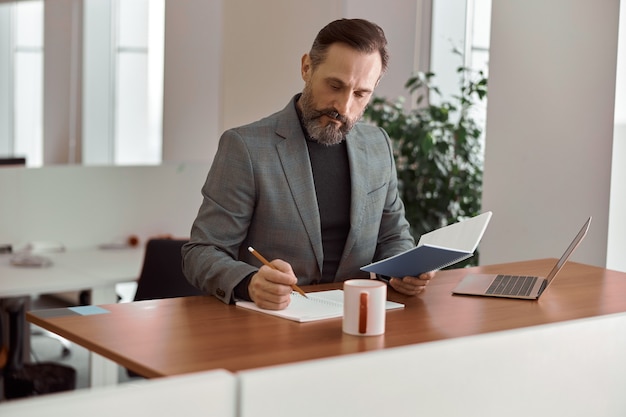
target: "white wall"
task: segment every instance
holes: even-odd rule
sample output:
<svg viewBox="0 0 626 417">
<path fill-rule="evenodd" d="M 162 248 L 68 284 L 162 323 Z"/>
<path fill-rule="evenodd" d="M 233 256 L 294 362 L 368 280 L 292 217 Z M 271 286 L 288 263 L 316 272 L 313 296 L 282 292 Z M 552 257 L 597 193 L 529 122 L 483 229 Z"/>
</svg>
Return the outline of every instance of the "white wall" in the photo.
<svg viewBox="0 0 626 417">
<path fill-rule="evenodd" d="M 44 164 L 72 163 L 80 161 L 80 142 L 81 88 L 80 77 L 82 65 L 81 42 L 82 2 L 71 0 L 58 0 L 53 2 L 47 1 L 44 8 L 44 40 L 44 110 L 43 114 L 44 144 L 44 153 L 43 158 Z"/>
<path fill-rule="evenodd" d="M 422 14 L 424 3 L 430 3 L 430 1 L 418 0 L 395 0 L 379 1 L 345 0 L 345 11 L 342 17 L 355 18 L 364 18 L 379 24 L 383 29 L 387 38 L 390 58 L 388 70 L 376 90 L 375 95 L 394 99 L 400 96 L 407 96 L 407 91 L 404 87 L 405 82 L 414 74 L 415 68 L 426 68 L 427 62 L 420 49 L 423 45 L 419 43 L 425 35 L 421 29 L 422 19 L 429 21 L 429 16 L 425 18 Z M 430 52 L 428 46 L 426 52 Z"/>
<path fill-rule="evenodd" d="M 221 101 L 221 91 L 222 31 L 224 27 L 222 5 L 222 1 L 176 0 L 165 2 L 165 54 L 163 120 L 163 143 L 162 154 L 164 162 L 187 161 L 211 161 L 217 148 L 217 138 L 220 133 Z"/>
<path fill-rule="evenodd" d="M 487 118 L 483 208 L 494 212 L 491 223 L 481 243 L 481 263 L 485 264 L 544 257 L 558 257 L 590 214 L 594 217 L 589 234 L 572 259 L 604 267 L 606 259 L 611 170 L 619 1 L 590 2 L 586 0 L 527 1 L 493 2 L 490 59 L 489 99 Z"/>
<path fill-rule="evenodd" d="M 394 98 L 404 93 L 404 84 L 411 74 L 416 60 L 416 26 L 417 2 L 413 0 L 394 0 L 386 2 L 355 0 L 327 0 L 312 2 L 285 0 L 241 0 L 217 1 L 184 0 L 166 3 L 166 30 L 163 155 L 165 161 L 212 159 L 220 135 L 225 129 L 254 121 L 282 109 L 294 94 L 301 91 L 303 84 L 300 75 L 300 58 L 308 51 L 317 32 L 330 21 L 344 17 L 360 17 L 373 20 L 382 26 L 388 38 L 392 64 L 376 93 Z"/>
<path fill-rule="evenodd" d="M 300 75 L 300 58 L 310 47 L 312 41 L 317 32 L 323 25 L 340 16 L 340 2 L 329 0 L 310 2 L 283 0 L 268 0 L 261 2 L 253 0 L 232 0 L 224 2 L 224 18 L 225 22 L 223 35 L 224 51 L 222 69 L 223 89 L 222 104 L 223 114 L 222 125 L 224 129 L 251 122 L 282 109 L 293 95 L 301 90 L 302 82 Z"/>
<path fill-rule="evenodd" d="M 224 30 L 223 39 L 224 49 L 222 71 L 223 86 L 221 108 L 223 112 L 222 129 L 228 128 L 254 121 L 282 109 L 293 95 L 301 91 L 303 84 L 300 74 L 301 56 L 309 51 L 314 38 L 322 27 L 333 20 L 345 17 L 370 19 L 380 25 L 386 32 L 391 57 L 389 70 L 377 90 L 377 94 L 394 98 L 405 93 L 403 86 L 411 74 L 415 60 L 416 18 L 416 0 L 395 0 L 383 2 L 371 0 L 325 0 L 313 2 L 286 0 L 231 0 L 224 3 Z"/>
</svg>

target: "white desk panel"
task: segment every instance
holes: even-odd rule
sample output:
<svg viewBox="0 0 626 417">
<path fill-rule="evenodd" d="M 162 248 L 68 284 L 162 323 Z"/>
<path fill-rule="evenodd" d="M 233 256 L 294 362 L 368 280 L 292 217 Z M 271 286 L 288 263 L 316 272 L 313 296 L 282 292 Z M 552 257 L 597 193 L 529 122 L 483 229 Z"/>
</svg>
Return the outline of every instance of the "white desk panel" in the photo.
<svg viewBox="0 0 626 417">
<path fill-rule="evenodd" d="M 33 241 L 59 242 L 69 249 L 98 245 L 126 239 L 129 235 L 137 235 L 143 244 L 149 238 L 156 235 L 188 236 L 202 199 L 200 190 L 210 167 L 208 163 L 174 163 L 155 166 L 105 166 L 91 167 L 66 165 L 37 168 L 5 168 L 0 171 L 0 188 L 2 195 L 0 202 L 0 243 L 11 244 L 17 249 Z"/>
<path fill-rule="evenodd" d="M 38 416 L 91 417 L 130 416 L 134 417 L 173 416 L 195 417 L 218 416 L 223 417 L 236 416 L 236 377 L 223 369 L 204 373 L 190 374 L 174 377 L 134 382 L 116 386 L 87 389 L 16 400 L 0 403 L 0 414 L 4 417 L 18 416 L 23 417 Z"/>
<path fill-rule="evenodd" d="M 374 416 L 391 415 L 395 417 L 412 416 L 554 416 L 585 417 L 593 415 L 607 417 L 626 415 L 626 357 L 626 314 L 619 314 L 430 343 L 283 366 L 240 372 L 241 417 L 274 416 Z"/>
</svg>

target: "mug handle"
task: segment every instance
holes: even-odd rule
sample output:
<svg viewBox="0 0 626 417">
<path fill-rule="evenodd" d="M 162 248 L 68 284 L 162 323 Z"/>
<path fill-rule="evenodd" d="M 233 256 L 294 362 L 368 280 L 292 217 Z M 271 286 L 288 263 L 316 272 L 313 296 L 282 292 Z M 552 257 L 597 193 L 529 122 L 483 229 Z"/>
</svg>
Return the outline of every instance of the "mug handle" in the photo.
<svg viewBox="0 0 626 417">
<path fill-rule="evenodd" d="M 359 333 L 364 335 L 367 331 L 367 326 L 368 304 L 369 294 L 366 292 L 360 292 L 359 315 Z"/>
</svg>

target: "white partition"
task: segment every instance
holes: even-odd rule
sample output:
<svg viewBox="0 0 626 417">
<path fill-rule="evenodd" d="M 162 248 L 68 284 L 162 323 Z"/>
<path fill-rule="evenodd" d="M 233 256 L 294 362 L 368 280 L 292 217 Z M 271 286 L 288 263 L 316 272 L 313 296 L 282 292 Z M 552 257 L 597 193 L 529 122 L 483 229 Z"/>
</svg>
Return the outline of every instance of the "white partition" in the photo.
<svg viewBox="0 0 626 417">
<path fill-rule="evenodd" d="M 621 314 L 456 339 L 277 367 L 239 372 L 241 417 L 272 416 L 395 416 L 582 416 L 626 416 L 626 358 L 626 314 Z"/>
<path fill-rule="evenodd" d="M 137 235 L 142 241 L 154 235 L 188 236 L 201 201 L 200 190 L 211 163 L 179 163 L 156 166 L 108 166 L 94 167 L 72 166 L 58 166 L 39 168 L 7 168 L 0 170 L 0 243 L 9 243 L 18 247 L 32 241 L 45 241 L 60 242 L 68 248 L 87 247 L 123 239 L 131 235 Z"/>
<path fill-rule="evenodd" d="M 235 375 L 223 370 L 152 380 L 134 382 L 112 387 L 74 391 L 0 403 L 0 414 L 4 417 L 17 416 L 21 417 L 38 416 L 91 417 L 130 416 L 134 417 L 173 416 L 218 416 L 223 417 L 236 416 L 237 403 Z"/>
</svg>

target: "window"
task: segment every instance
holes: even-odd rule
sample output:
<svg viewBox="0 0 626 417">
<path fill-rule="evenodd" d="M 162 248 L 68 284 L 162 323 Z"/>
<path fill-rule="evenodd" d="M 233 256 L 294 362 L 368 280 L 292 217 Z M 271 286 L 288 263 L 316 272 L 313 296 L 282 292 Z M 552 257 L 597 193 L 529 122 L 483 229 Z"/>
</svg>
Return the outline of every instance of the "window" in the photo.
<svg viewBox="0 0 626 417">
<path fill-rule="evenodd" d="M 25 157 L 28 166 L 41 166 L 43 161 L 43 22 L 44 2 L 40 0 L 0 4 L 0 155 Z"/>
<path fill-rule="evenodd" d="M 491 16 L 491 0 L 470 0 L 468 3 L 468 25 L 466 58 L 465 65 L 470 68 L 476 71 L 482 71 L 487 77 L 489 73 L 489 54 L 490 38 Z M 483 137 L 485 131 L 486 123 L 487 101 L 483 100 L 475 109 L 475 116 L 480 123 L 483 130 Z"/>
<path fill-rule="evenodd" d="M 161 128 L 162 112 L 164 29 L 164 0 L 83 0 L 83 70 L 82 79 L 83 103 L 82 162 L 86 164 L 157 164 L 161 162 L 162 137 Z M 43 166 L 43 147 L 44 0 L 0 3 L 0 156 L 25 156 L 29 167 Z M 71 109 L 72 116 L 76 117 L 76 109 Z"/>
<path fill-rule="evenodd" d="M 461 65 L 474 70 L 481 70 L 487 74 L 488 68 L 490 33 L 491 7 L 491 0 L 433 0 L 431 44 L 431 69 L 437 76 L 437 83 L 439 83 L 444 96 L 455 94 L 458 89 L 458 75 L 455 70 Z M 455 51 L 461 52 L 462 56 L 457 55 Z"/>
<path fill-rule="evenodd" d="M 164 18 L 164 0 L 116 0 L 104 2 L 95 0 L 86 0 L 84 4 L 85 10 L 84 26 L 83 131 L 83 164 L 157 164 L 161 162 L 162 138 L 161 125 L 162 117 Z"/>
<path fill-rule="evenodd" d="M 453 96 L 458 94 L 459 84 L 459 77 L 456 70 L 460 65 L 475 71 L 482 71 L 487 77 L 488 73 L 491 15 L 491 6 L 492 0 L 433 0 L 431 51 L 431 63 L 430 70 L 436 74 L 435 82 L 442 93 L 442 99 L 448 100 Z M 472 115 L 483 130 L 484 135 L 486 123 L 486 111 L 487 101 L 483 100 L 472 111 Z M 462 56 L 456 55 L 455 50 L 461 52 Z M 431 97 L 436 102 L 438 97 Z"/>
<path fill-rule="evenodd" d="M 467 66 L 475 70 L 481 70 L 488 76 L 489 47 L 490 43 L 491 0 L 470 0 L 468 3 L 468 29 L 467 33 L 468 41 L 467 40 L 468 48 L 466 62 Z"/>
</svg>

